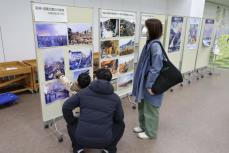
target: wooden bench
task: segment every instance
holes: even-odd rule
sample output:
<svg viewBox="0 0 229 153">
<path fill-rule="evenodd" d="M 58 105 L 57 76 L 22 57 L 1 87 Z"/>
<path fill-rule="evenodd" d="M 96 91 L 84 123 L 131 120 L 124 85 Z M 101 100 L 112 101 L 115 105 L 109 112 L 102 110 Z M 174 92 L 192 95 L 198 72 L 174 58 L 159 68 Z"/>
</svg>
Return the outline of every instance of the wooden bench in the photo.
<svg viewBox="0 0 229 153">
<path fill-rule="evenodd" d="M 23 63 L 18 61 L 13 61 L 15 62 L 10 62 L 0 63 L 0 93 L 8 92 L 17 93 L 27 91 L 29 91 L 33 93 L 33 87 L 32 80 L 31 67 Z M 17 88 L 13 86 L 16 85 L 20 86 L 20 88 Z"/>
</svg>

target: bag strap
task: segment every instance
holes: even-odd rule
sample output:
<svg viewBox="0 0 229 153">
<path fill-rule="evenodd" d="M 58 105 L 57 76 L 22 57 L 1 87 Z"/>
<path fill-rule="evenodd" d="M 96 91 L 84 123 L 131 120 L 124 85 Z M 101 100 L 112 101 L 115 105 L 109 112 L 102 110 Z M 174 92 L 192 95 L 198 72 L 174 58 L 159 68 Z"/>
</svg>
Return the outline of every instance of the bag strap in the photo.
<svg viewBox="0 0 229 153">
<path fill-rule="evenodd" d="M 167 61 L 170 62 L 171 62 L 166 53 L 163 46 L 162 46 L 161 42 L 156 40 L 157 41 L 154 40 L 150 42 L 147 44 L 147 48 L 148 50 L 148 46 L 152 44 L 150 43 L 158 43 L 160 45 L 162 52 L 162 53 Z M 150 51 L 150 60 L 150 62 L 152 58 L 151 57 L 152 56 Z M 151 66 L 151 61 L 150 64 Z"/>
</svg>

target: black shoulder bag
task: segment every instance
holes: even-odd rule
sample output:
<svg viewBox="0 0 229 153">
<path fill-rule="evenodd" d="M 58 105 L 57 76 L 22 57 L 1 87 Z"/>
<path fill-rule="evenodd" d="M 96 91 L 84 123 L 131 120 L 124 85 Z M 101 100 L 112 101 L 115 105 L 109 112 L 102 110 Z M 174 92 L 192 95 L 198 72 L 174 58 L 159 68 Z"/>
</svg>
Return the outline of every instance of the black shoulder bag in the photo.
<svg viewBox="0 0 229 153">
<path fill-rule="evenodd" d="M 172 63 L 169 59 L 161 43 L 162 42 L 156 41 L 152 42 L 154 43 L 158 43 L 160 46 L 162 50 L 163 54 L 165 58 L 163 61 L 163 66 L 158 77 L 157 78 L 154 84 L 153 84 L 151 89 L 153 93 L 157 94 L 161 94 L 163 93 L 172 87 L 182 82 L 183 82 L 183 78 L 181 73 Z M 151 53 L 150 51 L 150 61 L 151 61 Z M 150 63 L 150 64 L 152 67 L 151 62 Z"/>
</svg>

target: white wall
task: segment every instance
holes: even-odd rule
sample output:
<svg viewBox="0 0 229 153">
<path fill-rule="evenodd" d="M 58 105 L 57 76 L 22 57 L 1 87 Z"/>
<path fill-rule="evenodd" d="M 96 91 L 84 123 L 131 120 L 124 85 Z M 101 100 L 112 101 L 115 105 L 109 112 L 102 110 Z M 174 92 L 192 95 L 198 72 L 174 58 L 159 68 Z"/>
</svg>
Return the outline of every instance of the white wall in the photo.
<svg viewBox="0 0 229 153">
<path fill-rule="evenodd" d="M 225 20 L 228 26 L 229 24 L 229 7 L 225 6 L 219 5 L 214 4 L 209 2 L 206 2 L 205 5 L 204 14 L 204 18 L 216 18 L 216 14 L 217 8 L 218 6 L 221 7 L 225 8 L 226 10 L 226 16 Z"/>
<path fill-rule="evenodd" d="M 190 13 L 192 0 L 168 0 L 167 7 L 167 13 L 170 15 L 176 15 L 185 16 L 189 16 Z"/>
<path fill-rule="evenodd" d="M 192 0 L 190 13 L 189 16 L 192 17 L 197 17 L 202 18 L 203 17 L 203 13 L 205 5 L 205 0 Z"/>
<path fill-rule="evenodd" d="M 33 32 L 32 17 L 30 2 L 30 0 L 0 0 L 0 26 L 2 27 L 3 43 L 6 57 L 6 61 L 21 60 L 35 58 L 34 36 Z M 140 20 L 140 12 L 152 13 L 161 14 L 170 14 L 186 16 L 197 16 L 201 14 L 201 8 L 195 8 L 198 12 L 192 11 L 193 6 L 200 7 L 200 4 L 198 5 L 199 0 L 146 0 L 142 1 L 136 0 L 76 0 L 36 0 L 34 1 L 45 3 L 57 4 L 64 5 L 73 5 L 87 7 L 94 7 L 94 42 L 96 51 L 99 47 L 95 45 L 98 44 L 98 8 L 120 10 L 134 11 L 137 12 L 137 22 L 138 24 Z M 214 17 L 216 14 L 216 5 L 206 3 L 204 13 L 204 17 Z M 0 61 L 2 61 L 2 50 L 0 45 Z M 229 11 L 227 11 L 227 20 L 229 23 Z M 136 34 L 139 34 L 138 30 L 139 28 L 137 24 L 136 30 L 137 29 Z M 138 43 L 138 36 L 136 40 Z"/>
<path fill-rule="evenodd" d="M 98 43 L 99 33 L 98 27 L 99 23 L 99 12 L 98 10 L 99 8 L 104 9 L 121 10 L 128 11 L 133 11 L 137 13 L 137 23 L 141 22 L 140 21 L 140 12 L 152 13 L 161 14 L 166 14 L 167 10 L 167 0 L 159 0 L 161 1 L 155 0 L 145 0 L 140 2 L 139 0 L 93 0 L 75 0 L 75 4 L 76 6 L 89 7 L 93 7 L 94 9 L 94 30 L 93 28 L 94 34 L 94 47 L 95 51 L 98 51 L 99 49 Z M 140 41 L 139 40 L 138 33 L 139 35 L 139 24 L 137 24 L 136 27 L 136 42 Z"/>
<path fill-rule="evenodd" d="M 91 7 L 107 9 L 122 10 L 137 11 L 142 12 L 140 11 L 148 12 L 161 13 L 165 13 L 166 11 L 167 0 L 146 0 L 142 1 L 136 0 L 99 0 L 75 0 L 76 5 L 79 6 L 87 6 Z"/>
<path fill-rule="evenodd" d="M 30 1 L 28 0 L 19 0 L 21 1 L 12 0 L 2 1 L 4 0 L 1 1 L 0 10 L 0 16 L 2 31 L 2 36 L 5 54 L 5 61 L 20 60 L 33 58 L 35 57 L 33 33 L 31 10 L 30 5 Z"/>
<path fill-rule="evenodd" d="M 205 4 L 204 14 L 203 17 L 206 18 L 216 18 L 216 15 L 217 5 L 207 2 Z"/>
<path fill-rule="evenodd" d="M 167 3 L 167 14 L 172 15 L 188 16 L 193 17 L 197 17 L 202 18 L 203 14 L 204 7 L 205 1 L 206 0 L 168 0 Z"/>
<path fill-rule="evenodd" d="M 28 59 L 36 58 L 35 54 L 34 39 L 32 20 L 31 5 L 30 0 L 0 0 L 0 25 L 2 29 L 3 42 L 5 54 L 5 61 L 23 60 Z M 100 8 L 109 9 L 124 10 L 135 11 L 139 14 L 141 12 L 150 12 L 165 14 L 167 7 L 167 0 L 146 0 L 143 2 L 139 2 L 139 0 L 115 0 L 117 1 L 109 0 L 32 0 L 38 2 L 55 4 L 66 5 L 72 5 L 76 4 L 77 6 L 94 7 L 94 23 L 96 28 L 98 23 L 98 13 L 97 9 Z M 98 29 L 94 28 L 94 37 L 96 38 L 93 43 L 97 44 L 98 33 Z M 0 51 L 0 61 L 2 61 L 2 48 Z M 98 46 L 95 46 L 96 51 L 98 48 Z M 137 22 L 140 20 L 138 18 Z M 140 27 L 136 27 L 137 29 Z"/>
<path fill-rule="evenodd" d="M 66 5 L 70 5 L 70 6 L 74 5 L 75 1 L 74 3 L 74 0 L 36 0 L 43 3 L 53 4 Z"/>
<path fill-rule="evenodd" d="M 221 34 L 225 34 L 227 33 L 228 35 L 229 31 L 229 8 L 228 6 L 224 6 L 209 2 L 206 2 L 205 6 L 204 15 L 205 18 L 214 18 L 216 19 L 217 31 L 217 37 L 221 35 Z M 222 9 L 223 10 L 227 11 L 225 13 L 225 17 L 224 17 Z M 217 10 L 218 6 L 219 8 L 217 12 Z"/>
<path fill-rule="evenodd" d="M 31 4 L 30 0 L 0 0 L 0 25 L 2 28 L 2 41 L 4 46 L 5 56 L 5 61 L 8 61 L 23 60 L 36 58 L 34 40 L 33 26 L 32 21 Z M 50 3 L 55 4 L 68 5 L 72 5 L 74 4 L 74 0 L 34 0 L 37 2 Z M 1 45 L 0 48 L 0 62 L 2 62 L 2 56 L 3 58 L 2 52 Z"/>
</svg>

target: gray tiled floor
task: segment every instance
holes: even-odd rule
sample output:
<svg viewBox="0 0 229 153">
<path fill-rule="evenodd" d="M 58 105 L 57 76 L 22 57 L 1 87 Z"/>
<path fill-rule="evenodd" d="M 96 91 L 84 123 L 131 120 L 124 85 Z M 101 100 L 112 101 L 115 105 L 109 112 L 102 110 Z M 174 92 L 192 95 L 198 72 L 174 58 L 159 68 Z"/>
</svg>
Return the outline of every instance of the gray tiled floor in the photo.
<svg viewBox="0 0 229 153">
<path fill-rule="evenodd" d="M 229 71 L 221 71 L 221 75 L 217 76 L 207 77 L 199 81 L 195 81 L 189 86 L 175 89 L 174 93 L 167 93 L 164 99 L 164 103 L 161 109 L 160 124 L 158 139 L 156 140 L 147 140 L 143 141 L 136 138 L 136 135 L 132 133 L 132 129 L 137 123 L 137 110 L 132 110 L 130 104 L 127 103 L 127 99 L 123 99 L 123 106 L 125 111 L 126 129 L 123 137 L 118 146 L 118 152 L 123 153 L 229 153 Z M 22 94 L 19 103 L 12 106 L 0 109 L 0 153 L 70 153 L 70 143 L 65 126 L 64 120 L 59 120 L 58 125 L 64 134 L 64 140 L 62 143 L 58 143 L 53 133 L 50 129 L 46 130 L 43 127 L 41 113 L 41 108 L 38 94 Z M 97 151 L 87 151 L 92 153 Z"/>
</svg>

